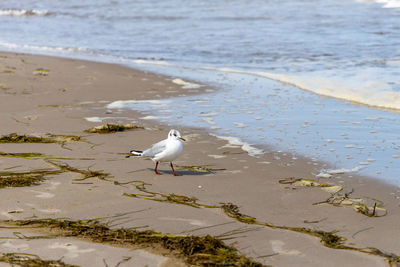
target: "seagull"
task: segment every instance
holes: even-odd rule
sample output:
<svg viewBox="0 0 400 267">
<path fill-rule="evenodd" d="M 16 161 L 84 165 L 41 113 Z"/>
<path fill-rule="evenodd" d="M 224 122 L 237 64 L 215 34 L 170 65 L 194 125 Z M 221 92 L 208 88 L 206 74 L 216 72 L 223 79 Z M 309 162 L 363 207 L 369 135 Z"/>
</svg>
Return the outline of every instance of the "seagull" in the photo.
<svg viewBox="0 0 400 267">
<path fill-rule="evenodd" d="M 162 175 L 157 170 L 159 162 L 169 162 L 173 172 L 173 176 L 181 176 L 181 174 L 177 174 L 174 169 L 172 162 L 174 160 L 181 154 L 183 149 L 183 145 L 182 141 L 186 141 L 177 130 L 171 129 L 168 135 L 168 138 L 159 142 L 155 144 L 150 148 L 146 150 L 142 151 L 138 150 L 131 150 L 130 153 L 134 156 L 144 157 L 152 159 L 156 163 L 154 171 L 158 175 Z"/>
</svg>

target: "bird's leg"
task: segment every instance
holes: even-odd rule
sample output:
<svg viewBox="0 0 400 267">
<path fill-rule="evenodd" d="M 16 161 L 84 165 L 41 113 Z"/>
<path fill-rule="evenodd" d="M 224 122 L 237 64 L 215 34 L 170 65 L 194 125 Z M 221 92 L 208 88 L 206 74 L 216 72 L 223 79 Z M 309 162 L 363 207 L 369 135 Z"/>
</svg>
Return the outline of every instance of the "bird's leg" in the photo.
<svg viewBox="0 0 400 267">
<path fill-rule="evenodd" d="M 182 176 L 182 174 L 177 174 L 174 169 L 172 162 L 170 162 L 170 165 L 172 169 L 174 177 L 175 176 Z"/>
<path fill-rule="evenodd" d="M 159 163 L 157 160 L 156 165 L 154 170 L 157 175 L 161 175 L 162 174 L 158 172 L 157 169 Z"/>
</svg>

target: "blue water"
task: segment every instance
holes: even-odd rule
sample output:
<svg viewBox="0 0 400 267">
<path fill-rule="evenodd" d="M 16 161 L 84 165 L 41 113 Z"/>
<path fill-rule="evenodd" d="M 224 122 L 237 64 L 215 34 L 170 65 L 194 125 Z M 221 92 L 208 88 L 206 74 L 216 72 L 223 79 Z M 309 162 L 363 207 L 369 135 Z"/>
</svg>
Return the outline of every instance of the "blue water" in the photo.
<svg viewBox="0 0 400 267">
<path fill-rule="evenodd" d="M 53 55 L 119 63 L 209 85 L 220 89 L 207 95 L 172 99 L 174 107 L 143 103 L 125 104 L 120 107 L 137 109 L 153 114 L 165 122 L 204 127 L 219 135 L 234 136 L 261 148 L 265 146 L 292 153 L 329 162 L 332 168 L 347 168 L 400 185 L 400 133 L 400 1 L 392 1 L 319 0 L 296 0 L 190 1 L 168 0 L 164 1 L 94 0 L 79 1 L 33 0 L 1 0 L 0 5 L 0 50 Z"/>
</svg>

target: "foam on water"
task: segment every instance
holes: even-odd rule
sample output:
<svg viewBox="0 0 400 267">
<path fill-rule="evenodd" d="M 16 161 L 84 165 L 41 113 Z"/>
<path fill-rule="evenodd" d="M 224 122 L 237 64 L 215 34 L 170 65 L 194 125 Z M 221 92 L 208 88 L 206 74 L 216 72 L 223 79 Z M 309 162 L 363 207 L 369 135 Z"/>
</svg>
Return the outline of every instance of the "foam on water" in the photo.
<svg viewBox="0 0 400 267">
<path fill-rule="evenodd" d="M 352 77 L 345 77 L 337 75 L 334 77 L 327 77 L 327 73 L 316 72 L 305 74 L 301 76 L 295 75 L 280 74 L 264 72 L 254 72 L 230 69 L 231 68 L 221 68 L 217 70 L 224 72 L 245 74 L 263 77 L 294 86 L 307 91 L 313 92 L 319 95 L 326 96 L 348 101 L 367 105 L 373 107 L 392 109 L 396 109 L 400 110 L 400 91 L 391 91 L 390 85 L 392 77 L 383 80 L 380 76 L 378 80 L 373 77 L 385 75 L 380 69 L 372 69 L 359 71 Z M 397 74 L 400 76 L 400 72 Z"/>
<path fill-rule="evenodd" d="M 359 2 L 364 3 L 368 3 L 375 2 L 381 4 L 383 8 L 400 8 L 400 1 L 398 0 L 356 0 Z"/>
<path fill-rule="evenodd" d="M 41 10 L 31 9 L 27 10 L 23 9 L 0 9 L 0 16 L 47 16 L 52 14 L 50 11 L 46 10 Z"/>
</svg>

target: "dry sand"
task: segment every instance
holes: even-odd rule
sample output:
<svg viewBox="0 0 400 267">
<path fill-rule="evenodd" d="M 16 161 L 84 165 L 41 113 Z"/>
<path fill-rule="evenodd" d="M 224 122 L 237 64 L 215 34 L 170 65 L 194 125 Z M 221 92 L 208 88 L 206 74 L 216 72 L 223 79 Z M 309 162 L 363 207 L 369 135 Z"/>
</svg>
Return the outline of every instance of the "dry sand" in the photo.
<svg viewBox="0 0 400 267">
<path fill-rule="evenodd" d="M 356 248 L 376 248 L 388 254 L 400 255 L 400 226 L 399 189 L 367 178 L 353 176 L 337 175 L 329 179 L 315 178 L 323 164 L 305 159 L 292 160 L 290 155 L 271 151 L 260 157 L 250 157 L 241 147 L 209 135 L 200 129 L 178 127 L 186 141 L 183 155 L 175 162 L 180 177 L 173 176 L 168 165 L 161 165 L 159 169 L 164 175 L 154 175 L 154 162 L 136 158 L 124 158 L 129 149 L 142 149 L 166 137 L 170 127 L 151 120 L 140 119 L 145 115 L 130 111 L 107 111 L 104 106 L 111 101 L 120 100 L 156 99 L 172 96 L 202 93 L 197 90 L 188 90 L 170 81 L 175 78 L 164 77 L 115 65 L 50 57 L 8 53 L 0 53 L 0 110 L 1 122 L 0 135 L 17 134 L 45 137 L 49 134 L 81 136 L 84 141 L 49 144 L 0 144 L 0 152 L 10 153 L 33 152 L 45 154 L 58 164 L 65 164 L 84 170 L 102 171 L 110 175 L 106 179 L 90 178 L 83 180 L 81 173 L 67 172 L 51 176 L 39 185 L 27 187 L 11 187 L 1 189 L 0 220 L 16 220 L 38 218 L 69 218 L 75 220 L 117 216 L 112 219 L 112 228 L 137 227 L 175 234 L 222 236 L 227 244 L 231 244 L 248 257 L 265 265 L 280 266 L 389 266 L 384 257 L 354 250 L 329 248 L 323 245 L 320 238 L 294 230 L 294 227 L 303 227 L 317 231 L 335 231 L 346 240 L 343 245 Z M 40 239 L 26 239 L 13 233 L 17 231 L 27 236 L 35 234 L 26 230 L 1 228 L 0 253 L 33 253 L 44 259 L 61 260 L 66 263 L 84 266 L 114 266 L 121 262 L 120 266 L 147 266 L 178 265 L 177 261 L 168 261 L 169 256 L 155 251 L 117 247 L 72 238 Z M 360 198 L 370 207 L 376 202 L 387 211 L 387 216 L 369 217 L 358 212 L 350 205 L 313 204 L 328 199 L 332 194 L 318 187 L 305 187 L 298 184 L 280 184 L 279 180 L 289 177 L 313 179 L 321 183 L 343 186 L 343 190 L 336 195 L 353 192 L 347 196 L 352 199 Z M 186 205 L 130 197 L 125 194 L 144 194 L 136 187 L 145 181 L 147 191 L 168 195 L 172 193 L 197 198 L 197 203 L 217 206 L 223 203 L 233 203 L 239 207 L 241 213 L 256 218 L 257 224 L 247 224 L 229 216 L 220 208 L 197 208 Z M 0 159 L 1 171 L 28 171 L 44 168 L 56 168 L 42 157 L 32 158 L 18 158 L 3 155 Z M 146 128 L 109 134 L 85 134 L 84 130 L 106 123 L 122 124 L 135 123 Z M 210 172 L 185 169 L 181 166 L 204 166 L 215 170 Z M 88 122 L 85 117 L 108 117 L 101 122 Z M 381 209 L 375 209 L 379 216 L 385 212 Z M 127 257 L 133 258 L 122 262 Z"/>
</svg>

